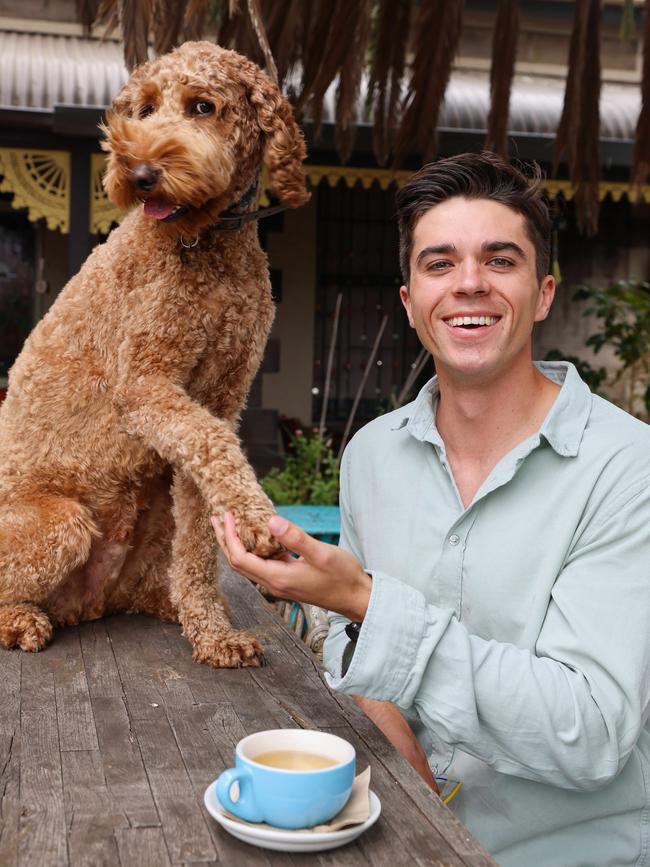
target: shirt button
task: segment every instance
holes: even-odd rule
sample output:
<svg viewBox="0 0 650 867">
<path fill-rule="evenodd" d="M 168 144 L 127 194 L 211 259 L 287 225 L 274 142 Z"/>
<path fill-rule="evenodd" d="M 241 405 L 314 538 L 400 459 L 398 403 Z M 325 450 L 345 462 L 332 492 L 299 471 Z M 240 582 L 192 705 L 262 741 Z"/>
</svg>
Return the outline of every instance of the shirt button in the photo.
<svg viewBox="0 0 650 867">
<path fill-rule="evenodd" d="M 452 546 L 456 546 L 459 542 L 460 538 L 457 534 L 453 534 L 449 537 L 448 541 Z"/>
</svg>

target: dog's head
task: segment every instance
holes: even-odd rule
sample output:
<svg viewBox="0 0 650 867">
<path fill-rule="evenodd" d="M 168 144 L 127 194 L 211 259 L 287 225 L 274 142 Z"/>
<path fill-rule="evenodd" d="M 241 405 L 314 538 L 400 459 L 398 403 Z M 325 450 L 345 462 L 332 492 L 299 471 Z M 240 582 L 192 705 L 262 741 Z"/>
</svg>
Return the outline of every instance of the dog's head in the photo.
<svg viewBox="0 0 650 867">
<path fill-rule="evenodd" d="M 237 202 L 250 188 L 263 161 L 268 168 L 274 194 L 288 207 L 297 207 L 309 199 L 302 164 L 306 154 L 304 138 L 294 118 L 291 106 L 268 76 L 252 62 L 237 53 L 207 42 L 187 42 L 172 52 L 137 68 L 114 102 L 103 130 L 107 139 L 101 145 L 109 154 L 104 184 L 110 199 L 124 210 L 141 200 L 146 215 L 176 234 L 191 234 L 216 220 L 220 212 Z"/>
</svg>

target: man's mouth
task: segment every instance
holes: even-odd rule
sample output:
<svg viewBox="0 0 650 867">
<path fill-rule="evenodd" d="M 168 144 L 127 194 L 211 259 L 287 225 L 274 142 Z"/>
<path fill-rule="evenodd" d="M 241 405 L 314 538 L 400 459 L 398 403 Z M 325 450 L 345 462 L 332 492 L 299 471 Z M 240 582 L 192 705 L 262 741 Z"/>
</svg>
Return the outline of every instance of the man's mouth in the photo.
<svg viewBox="0 0 650 867">
<path fill-rule="evenodd" d="M 177 205 L 170 201 L 162 198 L 152 198 L 144 201 L 144 211 L 145 215 L 159 221 L 166 222 L 172 222 L 184 215 L 189 211 L 189 206 Z"/>
<path fill-rule="evenodd" d="M 460 328 L 473 330 L 477 328 L 493 326 L 500 320 L 500 316 L 482 314 L 480 315 L 463 315 L 447 317 L 443 321 L 449 326 L 453 328 Z"/>
</svg>

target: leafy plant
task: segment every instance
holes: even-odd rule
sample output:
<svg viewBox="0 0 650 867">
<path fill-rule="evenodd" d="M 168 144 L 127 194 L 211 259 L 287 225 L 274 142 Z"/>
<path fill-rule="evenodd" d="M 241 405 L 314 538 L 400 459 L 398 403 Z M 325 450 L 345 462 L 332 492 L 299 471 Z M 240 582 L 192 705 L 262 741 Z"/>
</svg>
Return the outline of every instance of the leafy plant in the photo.
<svg viewBox="0 0 650 867">
<path fill-rule="evenodd" d="M 316 432 L 308 435 L 298 432 L 291 435 L 289 451 L 283 468 L 273 468 L 261 481 L 262 488 L 274 503 L 288 505 L 301 504 L 324 505 L 338 505 L 339 487 L 339 461 L 331 447 L 331 441 L 323 438 Z"/>
<path fill-rule="evenodd" d="M 584 316 L 596 316 L 600 323 L 600 329 L 588 338 L 585 345 L 597 353 L 608 346 L 622 364 L 610 381 L 606 383 L 606 372 L 604 368 L 595 369 L 589 363 L 579 359 L 570 358 L 576 365 L 581 375 L 595 392 L 605 385 L 611 387 L 619 383 L 623 386 L 622 406 L 629 412 L 640 415 L 650 416 L 650 282 L 622 280 L 603 288 L 580 285 L 575 292 L 574 299 L 588 303 Z M 555 350 L 546 357 L 558 358 L 563 356 Z"/>
</svg>

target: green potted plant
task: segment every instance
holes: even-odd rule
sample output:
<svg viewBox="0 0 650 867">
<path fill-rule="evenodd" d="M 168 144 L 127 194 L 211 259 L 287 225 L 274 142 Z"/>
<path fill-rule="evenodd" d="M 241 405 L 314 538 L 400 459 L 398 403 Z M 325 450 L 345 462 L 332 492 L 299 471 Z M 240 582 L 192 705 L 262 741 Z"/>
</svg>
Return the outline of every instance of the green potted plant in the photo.
<svg viewBox="0 0 650 867">
<path fill-rule="evenodd" d="M 337 543 L 340 526 L 338 502 L 339 494 L 339 460 L 332 450 L 330 439 L 322 437 L 317 430 L 308 433 L 298 430 L 291 434 L 288 453 L 283 468 L 273 468 L 261 481 L 262 488 L 276 505 L 278 513 L 324 541 Z"/>
</svg>

